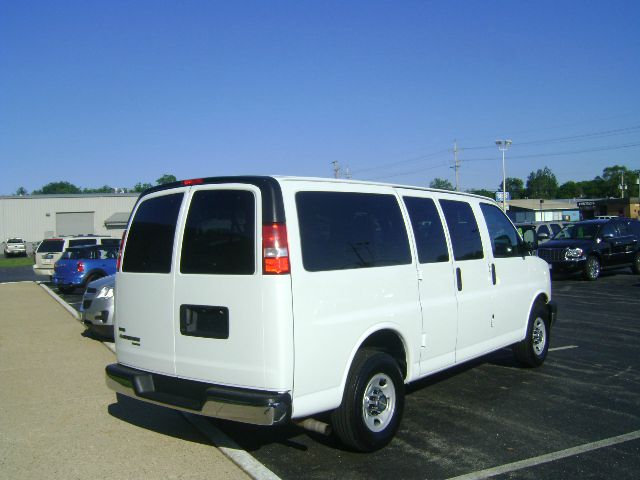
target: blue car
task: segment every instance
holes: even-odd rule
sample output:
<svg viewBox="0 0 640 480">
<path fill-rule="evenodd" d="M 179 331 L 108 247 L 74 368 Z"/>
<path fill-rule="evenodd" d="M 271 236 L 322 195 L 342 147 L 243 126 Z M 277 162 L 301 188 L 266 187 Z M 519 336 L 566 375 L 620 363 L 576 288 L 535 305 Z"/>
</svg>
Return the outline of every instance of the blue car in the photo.
<svg viewBox="0 0 640 480">
<path fill-rule="evenodd" d="M 116 271 L 116 262 L 118 251 L 118 247 L 105 245 L 95 245 L 85 246 L 67 248 L 62 256 L 55 264 L 53 279 L 53 283 L 62 293 L 70 293 L 79 287 L 84 290 L 89 283 L 99 278 L 114 274 Z"/>
</svg>

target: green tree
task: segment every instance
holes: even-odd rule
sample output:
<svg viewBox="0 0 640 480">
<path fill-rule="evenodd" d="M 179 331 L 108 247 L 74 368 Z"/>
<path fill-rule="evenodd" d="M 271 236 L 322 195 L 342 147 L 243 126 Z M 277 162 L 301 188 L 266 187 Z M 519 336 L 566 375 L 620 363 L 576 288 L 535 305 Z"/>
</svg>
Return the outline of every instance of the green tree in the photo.
<svg viewBox="0 0 640 480">
<path fill-rule="evenodd" d="M 582 189 L 579 184 L 573 181 L 569 181 L 562 184 L 558 189 L 556 194 L 557 198 L 566 199 L 580 198 L 583 194 Z"/>
<path fill-rule="evenodd" d="M 138 182 L 131 190 L 132 192 L 139 193 L 147 189 L 152 188 L 152 185 L 148 183 L 144 183 Z"/>
<path fill-rule="evenodd" d="M 545 166 L 544 169 L 539 169 L 535 172 L 530 173 L 527 180 L 527 190 L 530 198 L 550 199 L 555 198 L 558 187 L 557 179 L 550 169 Z"/>
<path fill-rule="evenodd" d="M 163 175 L 155 181 L 159 185 L 163 185 L 168 183 L 172 183 L 177 181 L 177 179 L 174 175 L 168 174 L 163 174 Z"/>
<path fill-rule="evenodd" d="M 28 191 L 25 188 L 21 186 L 16 190 L 15 195 L 19 196 L 23 196 L 28 195 Z"/>
<path fill-rule="evenodd" d="M 512 177 L 506 177 L 505 182 L 506 192 L 510 193 L 512 199 L 519 199 L 524 197 L 525 191 L 524 184 L 523 180 L 518 178 Z M 498 191 L 502 191 L 503 187 L 502 181 L 501 180 L 498 186 Z"/>
<path fill-rule="evenodd" d="M 42 194 L 80 194 L 81 192 L 80 188 L 66 181 L 61 181 L 57 182 L 52 182 L 44 186 L 39 190 L 34 191 L 31 193 L 35 195 Z"/>
<path fill-rule="evenodd" d="M 495 193 L 496 192 L 485 189 L 470 189 L 466 192 L 470 193 L 483 196 L 488 197 L 492 199 L 495 199 Z"/>
<path fill-rule="evenodd" d="M 97 188 L 92 188 L 94 189 L 88 188 L 84 188 L 82 192 L 83 193 L 87 194 L 100 193 L 114 193 L 114 188 L 111 187 L 107 185 Z"/>
<path fill-rule="evenodd" d="M 430 183 L 429 186 L 432 188 L 440 189 L 445 190 L 455 190 L 455 189 L 451 183 L 451 182 L 445 179 L 438 178 L 434 178 Z"/>
</svg>

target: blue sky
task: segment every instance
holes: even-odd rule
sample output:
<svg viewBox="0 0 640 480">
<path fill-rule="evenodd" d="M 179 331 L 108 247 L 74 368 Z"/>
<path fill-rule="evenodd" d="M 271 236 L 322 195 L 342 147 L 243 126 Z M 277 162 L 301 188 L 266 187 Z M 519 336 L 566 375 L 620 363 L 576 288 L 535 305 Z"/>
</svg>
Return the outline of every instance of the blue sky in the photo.
<svg viewBox="0 0 640 480">
<path fill-rule="evenodd" d="M 640 1 L 627 1 L 316 1 L 113 1 L 0 2 L 0 194 L 11 194 L 23 185 L 29 192 L 53 181 L 67 180 L 81 187 L 130 187 L 139 181 L 152 183 L 165 172 L 181 178 L 241 174 L 331 176 L 334 159 L 356 178 L 426 186 L 436 176 L 454 181 L 452 147 L 455 138 L 461 151 L 460 188 L 496 188 L 501 180 L 501 157 L 493 142 L 498 138 L 511 138 L 514 146 L 507 153 L 507 175 L 525 179 L 531 171 L 548 166 L 560 181 L 593 179 L 606 166 L 617 164 L 640 170 Z"/>
</svg>

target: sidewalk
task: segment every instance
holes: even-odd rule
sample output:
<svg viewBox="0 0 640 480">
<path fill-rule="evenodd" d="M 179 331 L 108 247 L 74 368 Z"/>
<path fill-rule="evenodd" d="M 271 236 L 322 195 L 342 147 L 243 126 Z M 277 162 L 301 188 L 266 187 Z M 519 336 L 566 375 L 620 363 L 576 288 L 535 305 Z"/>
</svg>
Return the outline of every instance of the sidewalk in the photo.
<svg viewBox="0 0 640 480">
<path fill-rule="evenodd" d="M 206 478 L 249 479 L 247 475 L 215 448 L 179 412 L 127 399 L 116 402 L 115 394 L 104 385 L 104 366 L 114 361 L 114 355 L 99 342 L 82 336 L 83 326 L 35 283 L 0 284 L 0 477 L 9 479 L 100 479 Z"/>
</svg>

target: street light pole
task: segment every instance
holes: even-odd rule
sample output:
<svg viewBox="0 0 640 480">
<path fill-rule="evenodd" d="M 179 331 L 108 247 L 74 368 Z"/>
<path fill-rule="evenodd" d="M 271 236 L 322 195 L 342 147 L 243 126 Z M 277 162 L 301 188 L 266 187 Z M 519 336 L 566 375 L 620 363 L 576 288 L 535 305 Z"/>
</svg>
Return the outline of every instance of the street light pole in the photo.
<svg viewBox="0 0 640 480">
<path fill-rule="evenodd" d="M 496 140 L 495 142 L 498 148 L 502 153 L 502 160 L 503 182 L 503 188 L 502 207 L 504 212 L 506 213 L 506 181 L 505 158 L 505 153 L 512 144 L 512 140 L 508 139 L 504 140 Z"/>
</svg>

